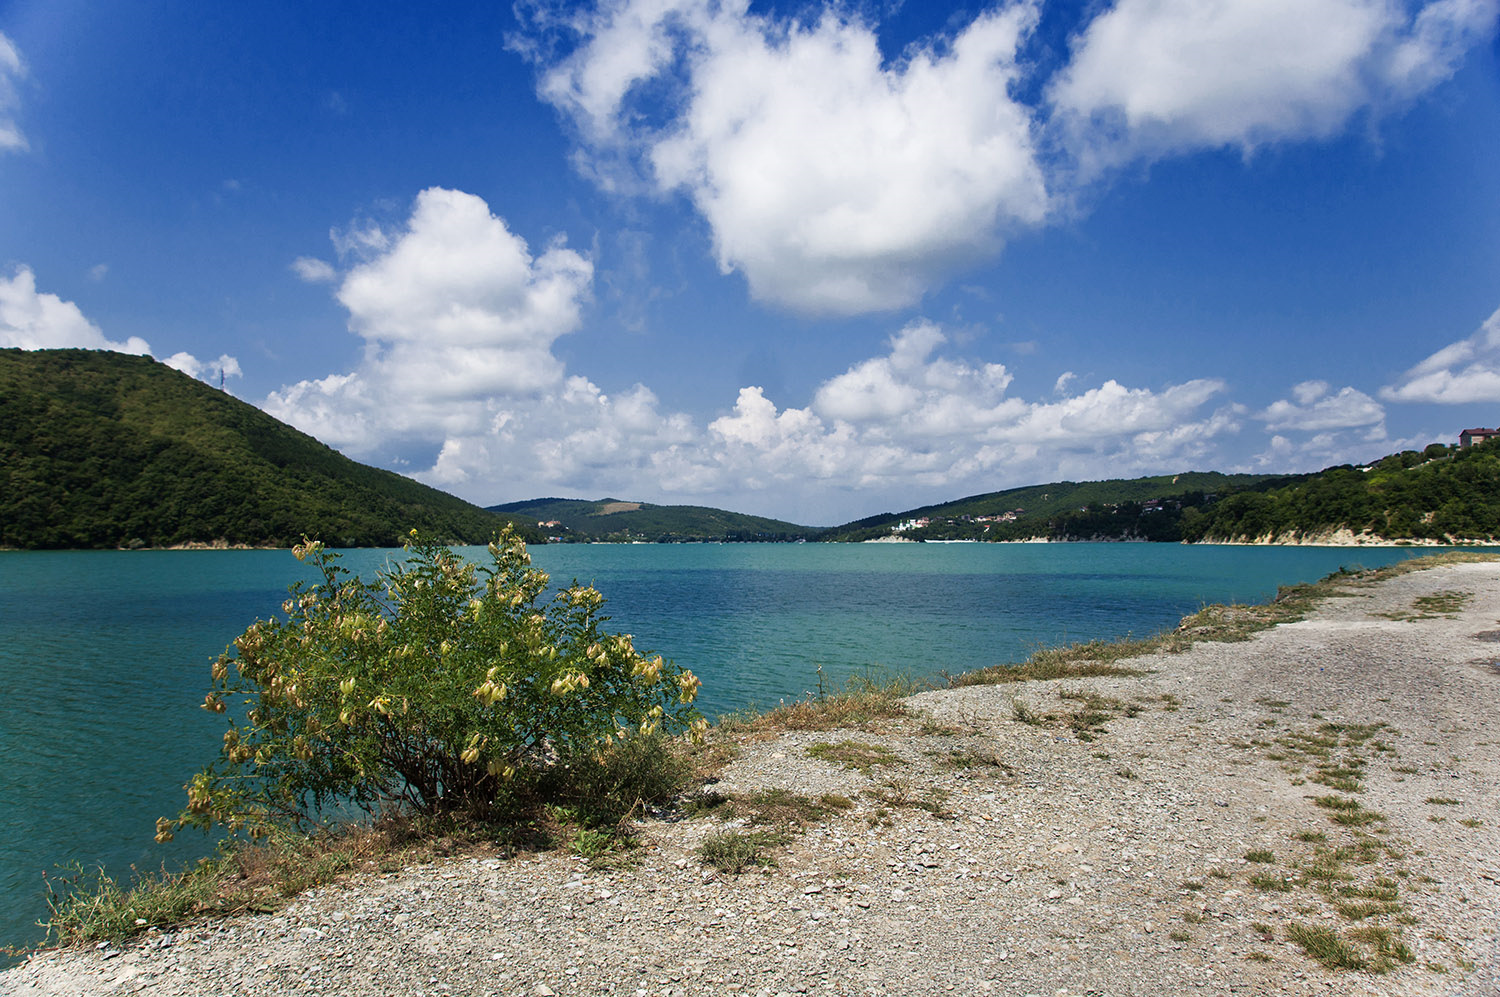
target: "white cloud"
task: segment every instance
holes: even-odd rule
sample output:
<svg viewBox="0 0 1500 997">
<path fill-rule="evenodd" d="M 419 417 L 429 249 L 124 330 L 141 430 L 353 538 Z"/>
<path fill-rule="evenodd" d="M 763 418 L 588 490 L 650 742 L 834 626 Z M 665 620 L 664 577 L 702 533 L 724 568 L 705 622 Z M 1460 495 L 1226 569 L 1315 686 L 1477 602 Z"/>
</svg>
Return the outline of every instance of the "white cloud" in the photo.
<svg viewBox="0 0 1500 997">
<path fill-rule="evenodd" d="M 236 358 L 226 354 L 213 361 L 201 361 L 192 354 L 185 352 L 178 352 L 161 361 L 165 365 L 197 379 L 216 384 L 221 377 L 242 377 L 242 371 Z"/>
<path fill-rule="evenodd" d="M 107 350 L 133 354 L 150 354 L 149 344 L 138 337 L 131 337 L 122 343 L 108 340 L 100 329 L 86 318 L 77 305 L 52 294 L 37 292 L 34 273 L 27 267 L 21 265 L 10 280 L 0 277 L 0 347 L 17 347 L 27 350 L 62 348 L 79 348 Z"/>
<path fill-rule="evenodd" d="M 1403 374 L 1396 384 L 1381 388 L 1380 396 L 1387 401 L 1455 404 L 1472 403 L 1500 403 L 1500 310 L 1496 310 L 1472 336 L 1442 348 Z"/>
<path fill-rule="evenodd" d="M 1327 382 L 1314 380 L 1299 383 L 1292 388 L 1292 399 L 1277 400 L 1254 417 L 1266 423 L 1267 431 L 1278 432 L 1290 430 L 1312 432 L 1370 426 L 1383 426 L 1385 414 L 1383 407 L 1368 395 L 1352 387 L 1345 387 L 1331 394 Z"/>
<path fill-rule="evenodd" d="M 74 348 L 104 350 L 137 355 L 152 355 L 149 343 L 138 337 L 130 337 L 123 342 L 109 341 L 97 325 L 88 320 L 78 306 L 55 295 L 37 292 L 34 272 L 22 265 L 11 279 L 0 278 L 0 347 L 28 350 Z M 234 357 L 225 355 L 213 362 L 199 361 L 190 353 L 180 352 L 162 361 L 166 365 L 205 381 L 216 382 L 221 370 L 228 376 L 242 376 L 239 364 Z"/>
<path fill-rule="evenodd" d="M 891 354 L 861 363 L 821 385 L 810 408 L 778 410 L 759 388 L 742 388 L 734 410 L 708 426 L 721 466 L 733 469 L 754 488 L 808 494 L 815 489 L 906 491 L 922 488 L 951 492 L 985 490 L 1086 471 L 1097 477 L 1166 469 L 1208 452 L 1215 438 L 1238 429 L 1237 413 L 1231 406 L 1203 415 L 1202 406 L 1224 390 L 1220 381 L 1193 381 L 1158 392 L 1126 388 L 1113 381 L 1053 404 L 1002 397 L 1010 376 L 998 364 L 973 365 L 929 354 L 937 339 L 931 326 L 916 325 L 893 337 Z"/>
<path fill-rule="evenodd" d="M 592 280 L 592 264 L 559 242 L 537 257 L 480 198 L 458 191 L 433 188 L 420 192 L 405 227 L 393 232 L 362 227 L 357 242 L 366 251 L 385 248 L 347 272 L 335 295 L 350 313 L 349 327 L 366 341 L 365 359 L 357 371 L 289 385 L 267 399 L 265 409 L 330 442 L 361 452 L 371 452 L 388 433 L 403 437 L 477 432 L 504 407 L 497 399 L 536 397 L 559 390 L 564 378 L 563 365 L 550 353 L 554 339 L 575 329 Z"/>
<path fill-rule="evenodd" d="M 1150 156 L 1205 147 L 1237 147 L 1247 151 L 1269 142 L 1326 137 L 1342 129 L 1351 116 L 1365 108 L 1384 109 L 1415 96 L 1451 76 L 1467 50 L 1493 34 L 1498 0 L 1438 0 L 1412 12 L 1413 4 L 1380 0 L 1123 0 L 1093 19 L 1073 42 L 1071 63 L 1049 83 L 1048 98 L 1086 172 L 1140 155 Z"/>
<path fill-rule="evenodd" d="M 332 265 L 321 259 L 308 256 L 302 256 L 294 260 L 291 267 L 295 274 L 302 280 L 309 283 L 331 283 L 337 279 L 338 274 Z"/>
<path fill-rule="evenodd" d="M 750 11 L 747 0 L 607 0 L 586 6 L 539 0 L 527 5 L 536 32 L 511 44 L 539 64 L 538 94 L 564 112 L 577 131 L 576 167 L 609 191 L 683 192 L 706 221 L 721 270 L 744 274 L 754 297 L 802 311 L 852 314 L 908 306 L 948 275 L 998 251 L 1009 232 L 1043 224 L 1073 186 L 1129 161 L 1222 146 L 1251 151 L 1262 144 L 1329 137 L 1358 114 L 1391 112 L 1450 77 L 1468 51 L 1493 36 L 1500 0 L 1120 0 L 1090 19 L 1072 40 L 1069 62 L 1043 85 L 1036 107 L 1015 96 L 1041 70 L 1017 57 L 1038 21 L 1038 0 L 995 4 L 958 29 L 919 41 L 894 57 L 880 51 L 875 28 L 854 12 L 869 6 L 816 3 L 803 20 Z"/>
<path fill-rule="evenodd" d="M 4 33 L 0 33 L 0 152 L 27 150 L 29 144 L 15 119 L 15 114 L 19 107 L 19 98 L 15 84 L 27 75 L 25 64 L 18 49 Z"/>
<path fill-rule="evenodd" d="M 100 263 L 91 267 L 88 272 L 89 278 L 96 282 L 102 282 L 107 275 L 109 270 L 108 263 Z"/>
<path fill-rule="evenodd" d="M 882 495 L 928 489 L 977 491 L 1048 478 L 1083 466 L 1111 474 L 1176 467 L 1239 426 L 1234 408 L 1203 409 L 1224 390 L 1220 381 L 1193 381 L 1156 390 L 1127 388 L 1112 381 L 1078 394 L 1039 404 L 1006 395 L 1013 377 L 1003 364 L 970 361 L 945 354 L 947 336 L 932 322 L 913 322 L 892 335 L 887 350 L 823 381 L 806 407 L 778 408 L 759 385 L 741 388 L 731 410 L 706 424 L 667 410 L 644 384 L 612 394 L 578 373 L 568 372 L 550 350 L 558 337 L 576 328 L 593 272 L 587 260 L 558 244 L 536 257 L 477 196 L 431 189 L 420 196 L 405 227 L 385 234 L 387 249 L 351 270 L 335 293 L 368 346 L 358 369 L 288 386 L 266 399 L 266 410 L 363 459 L 402 466 L 424 480 L 486 503 L 552 494 L 618 494 L 655 501 L 704 501 L 822 522 L 848 515 L 853 491 L 880 488 Z"/>
<path fill-rule="evenodd" d="M 755 297 L 810 312 L 857 313 L 910 305 L 939 277 L 998 250 L 1005 230 L 1042 222 L 1050 202 L 1034 147 L 1030 112 L 1009 95 L 1020 74 L 1015 52 L 1036 22 L 1036 7 L 1026 2 L 983 14 L 941 45 L 912 49 L 897 63 L 884 63 L 872 28 L 830 10 L 809 25 L 750 15 L 743 1 L 719 5 L 700 0 L 623 0 L 572 20 L 584 43 L 572 55 L 543 74 L 540 95 L 570 114 L 587 146 L 586 168 L 610 187 L 612 163 L 636 156 L 660 190 L 683 190 L 709 223 L 721 270 L 743 272 Z M 664 100 L 642 97 L 665 87 L 678 91 Z"/>
<path fill-rule="evenodd" d="M 1247 463 L 1239 467 L 1225 469 L 1257 473 L 1296 473 L 1321 470 L 1331 466 L 1346 464 L 1366 464 L 1391 454 L 1410 449 L 1418 450 L 1435 441 L 1426 435 L 1391 439 L 1382 425 L 1348 430 L 1331 430 L 1296 439 L 1280 434 L 1273 434 L 1262 452 L 1253 455 Z"/>
</svg>

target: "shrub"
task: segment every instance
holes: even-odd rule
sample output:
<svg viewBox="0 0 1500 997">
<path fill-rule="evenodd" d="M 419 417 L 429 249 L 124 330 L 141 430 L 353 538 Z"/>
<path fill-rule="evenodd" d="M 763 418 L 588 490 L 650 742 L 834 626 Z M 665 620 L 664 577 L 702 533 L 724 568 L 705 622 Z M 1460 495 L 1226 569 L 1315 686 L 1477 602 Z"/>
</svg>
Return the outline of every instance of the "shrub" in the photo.
<svg viewBox="0 0 1500 997">
<path fill-rule="evenodd" d="M 532 567 L 523 542 L 507 527 L 489 547 L 490 563 L 478 567 L 412 532 L 403 564 L 381 570 L 373 583 L 354 577 L 319 543 L 303 543 L 293 553 L 319 568 L 321 582 L 293 585 L 282 619 L 256 621 L 214 665 L 204 708 L 231 717 L 218 759 L 189 782 L 187 808 L 176 818 L 157 821 L 161 839 L 185 825 L 207 829 L 217 823 L 258 838 L 279 823 L 313 823 L 332 806 L 351 803 L 368 812 L 395 801 L 418 813 L 492 818 L 500 801 L 524 789 L 557 783 L 558 774 L 666 748 L 660 736 L 686 731 L 700 737 L 707 724 L 691 706 L 700 684 L 691 672 L 636 650 L 630 636 L 602 633 L 601 593 L 576 583 L 546 599 L 548 576 Z"/>
</svg>

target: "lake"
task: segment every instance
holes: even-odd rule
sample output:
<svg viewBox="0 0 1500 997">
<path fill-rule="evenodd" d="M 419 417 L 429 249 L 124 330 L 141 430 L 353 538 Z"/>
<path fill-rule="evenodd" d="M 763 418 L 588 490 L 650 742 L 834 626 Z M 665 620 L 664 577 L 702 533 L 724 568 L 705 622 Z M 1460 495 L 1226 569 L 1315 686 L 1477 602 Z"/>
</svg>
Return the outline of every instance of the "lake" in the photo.
<svg viewBox="0 0 1500 997">
<path fill-rule="evenodd" d="M 558 582 L 591 581 L 605 594 L 612 628 L 696 671 L 705 684 L 699 703 L 709 715 L 808 695 L 822 678 L 830 690 L 867 668 L 926 678 L 1026 657 L 1036 646 L 1157 632 L 1208 602 L 1265 600 L 1282 584 L 1314 580 L 1344 566 L 1377 567 L 1424 551 L 1401 548 L 1288 548 L 1146 544 L 792 544 L 786 545 L 558 545 L 532 548 L 534 561 Z M 278 612 L 288 585 L 309 572 L 286 551 L 0 552 L 0 945 L 36 942 L 46 913 L 44 876 L 73 861 L 118 875 L 190 862 L 208 851 L 206 839 L 188 832 L 166 846 L 153 842 L 154 820 L 182 809 L 184 781 L 215 754 L 225 721 L 197 709 L 208 687 L 208 665 L 251 620 Z M 343 566 L 369 575 L 401 551 L 348 551 Z"/>
</svg>

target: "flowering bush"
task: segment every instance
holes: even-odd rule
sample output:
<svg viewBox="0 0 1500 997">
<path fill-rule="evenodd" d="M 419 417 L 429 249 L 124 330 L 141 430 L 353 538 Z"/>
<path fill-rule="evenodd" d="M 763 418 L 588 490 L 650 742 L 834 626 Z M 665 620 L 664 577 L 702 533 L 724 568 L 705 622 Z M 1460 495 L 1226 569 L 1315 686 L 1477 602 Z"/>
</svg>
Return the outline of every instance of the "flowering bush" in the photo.
<svg viewBox="0 0 1500 997">
<path fill-rule="evenodd" d="M 283 620 L 256 621 L 214 665 L 204 708 L 231 717 L 218 759 L 188 783 L 188 806 L 176 819 L 158 820 L 159 839 L 182 827 L 222 825 L 260 837 L 278 822 L 306 822 L 334 803 L 351 802 L 367 811 L 395 799 L 426 815 L 459 812 L 486 818 L 513 782 L 536 781 L 548 771 L 637 754 L 670 733 L 700 737 L 707 725 L 691 705 L 701 684 L 691 672 L 636 650 L 629 635 L 601 633 L 603 597 L 594 588 L 574 584 L 545 599 L 549 576 L 531 567 L 525 544 L 507 527 L 489 547 L 490 563 L 479 567 L 412 533 L 405 564 L 379 572 L 376 582 L 365 582 L 337 566 L 337 556 L 313 541 L 293 550 L 320 570 L 322 582 L 293 585 Z"/>
</svg>

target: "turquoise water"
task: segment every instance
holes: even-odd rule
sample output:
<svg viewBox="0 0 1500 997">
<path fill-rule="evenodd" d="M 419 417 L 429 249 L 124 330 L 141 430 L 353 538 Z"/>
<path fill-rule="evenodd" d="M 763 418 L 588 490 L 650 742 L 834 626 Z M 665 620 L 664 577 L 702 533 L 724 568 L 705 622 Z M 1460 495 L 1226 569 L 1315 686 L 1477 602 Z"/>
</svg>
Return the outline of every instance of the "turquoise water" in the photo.
<svg viewBox="0 0 1500 997">
<path fill-rule="evenodd" d="M 832 689 L 851 674 L 876 666 L 922 678 L 1023 658 L 1039 645 L 1156 632 L 1207 602 L 1264 600 L 1281 584 L 1317 579 L 1342 566 L 1380 566 L 1418 552 L 1398 549 L 1263 548 L 1130 544 L 1002 545 L 805 545 L 576 545 L 533 548 L 534 561 L 561 584 L 573 579 L 596 584 L 608 599 L 611 627 L 695 670 L 706 683 L 700 703 L 709 714 L 801 696 L 817 688 L 819 665 Z M 204 839 L 187 833 L 168 846 L 153 842 L 154 819 L 181 809 L 183 782 L 216 751 L 224 722 L 197 709 L 208 686 L 208 665 L 251 620 L 277 612 L 289 583 L 304 575 L 305 568 L 283 551 L 153 551 L 145 552 L 0 552 L 0 945 L 37 941 L 46 911 L 44 875 L 71 861 L 120 873 L 188 862 L 207 851 Z M 353 551 L 344 566 L 369 574 L 400 551 Z"/>
</svg>

